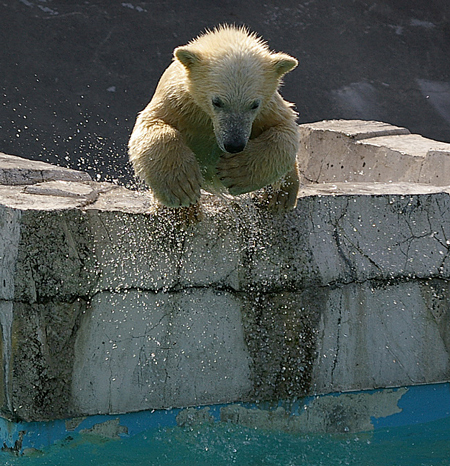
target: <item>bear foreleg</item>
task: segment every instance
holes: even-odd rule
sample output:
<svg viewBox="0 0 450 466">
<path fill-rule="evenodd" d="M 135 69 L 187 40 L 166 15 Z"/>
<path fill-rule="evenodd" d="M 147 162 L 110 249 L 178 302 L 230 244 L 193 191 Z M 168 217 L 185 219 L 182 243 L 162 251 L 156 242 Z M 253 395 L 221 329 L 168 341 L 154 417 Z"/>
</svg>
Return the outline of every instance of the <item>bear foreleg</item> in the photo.
<svg viewBox="0 0 450 466">
<path fill-rule="evenodd" d="M 300 185 L 297 166 L 296 162 L 294 168 L 289 172 L 279 181 L 264 188 L 263 199 L 264 202 L 270 210 L 277 212 L 283 212 L 294 209 L 296 207 L 298 195 L 298 192 Z"/>
<path fill-rule="evenodd" d="M 198 163 L 194 154 L 185 143 L 181 134 L 177 129 L 160 120 L 148 122 L 138 120 L 129 141 L 129 153 L 135 172 L 151 189 L 156 199 L 162 204 L 168 207 L 185 207 L 195 204 L 200 197 L 200 188 L 202 184 L 202 177 Z"/>
</svg>

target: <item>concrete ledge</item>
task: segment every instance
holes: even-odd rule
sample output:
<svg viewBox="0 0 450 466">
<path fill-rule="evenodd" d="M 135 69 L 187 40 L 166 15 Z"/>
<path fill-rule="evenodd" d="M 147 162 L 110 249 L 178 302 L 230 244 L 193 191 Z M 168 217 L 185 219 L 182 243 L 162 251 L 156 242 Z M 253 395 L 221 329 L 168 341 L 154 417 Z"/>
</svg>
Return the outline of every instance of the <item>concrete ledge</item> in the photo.
<svg viewBox="0 0 450 466">
<path fill-rule="evenodd" d="M 13 419 L 38 420 L 241 401 L 290 399 L 310 394 L 440 382 L 449 380 L 450 320 L 450 192 L 448 187 L 404 182 L 342 182 L 314 184 L 302 187 L 296 211 L 276 217 L 255 207 L 247 198 L 229 204 L 206 195 L 202 199 L 203 221 L 184 229 L 168 216 L 149 214 L 152 198 L 146 193 L 133 192 L 108 183 L 61 179 L 29 185 L 0 186 L 0 317 L 3 365 L 0 374 L 0 399 L 3 415 Z M 402 136 L 405 130 L 369 122 L 372 133 L 359 122 L 345 122 L 345 132 L 321 122 L 319 131 L 323 146 L 345 140 L 348 147 L 382 137 L 379 133 L 392 131 L 391 138 Z M 311 163 L 329 156 L 311 148 Z M 311 124 L 310 141 L 319 139 Z"/>
<path fill-rule="evenodd" d="M 300 166 L 306 182 L 400 182 L 423 183 L 439 186 L 450 186 L 450 144 L 438 142 L 410 133 L 407 129 L 389 125 L 385 123 L 370 121 L 360 121 L 332 120 L 300 125 L 301 145 L 299 155 Z"/>
<path fill-rule="evenodd" d="M 86 173 L 74 170 L 58 167 L 44 162 L 34 161 L 6 154 L 0 152 L 0 185 L 28 185 L 41 182 L 58 180 L 71 181 L 91 181 L 90 176 Z"/>
</svg>

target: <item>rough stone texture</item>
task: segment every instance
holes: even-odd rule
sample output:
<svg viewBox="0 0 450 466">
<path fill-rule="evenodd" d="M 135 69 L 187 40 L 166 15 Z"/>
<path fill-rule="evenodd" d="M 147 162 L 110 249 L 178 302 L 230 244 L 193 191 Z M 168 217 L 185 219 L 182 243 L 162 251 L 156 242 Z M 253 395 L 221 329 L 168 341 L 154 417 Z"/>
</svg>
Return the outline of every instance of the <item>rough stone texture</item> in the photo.
<svg viewBox="0 0 450 466">
<path fill-rule="evenodd" d="M 353 389 L 363 389 L 371 387 L 391 387 L 426 383 L 431 380 L 440 381 L 447 380 L 450 373 L 449 346 L 442 336 L 448 329 L 448 324 L 443 322 L 440 315 L 427 306 L 426 299 L 432 295 L 435 304 L 444 299 L 445 314 L 448 315 L 448 298 L 450 290 L 448 280 L 435 279 L 426 281 L 416 280 L 389 284 L 377 282 L 356 283 L 330 291 L 317 330 L 317 353 L 312 376 L 315 391 L 320 393 L 348 390 L 349 385 Z"/>
<path fill-rule="evenodd" d="M 78 328 L 80 317 L 86 310 L 86 302 L 80 298 L 72 302 L 63 302 L 51 300 L 38 303 L 28 303 L 18 302 L 13 305 L 14 312 L 11 332 L 13 340 L 12 363 L 11 372 L 9 376 L 9 394 L 8 398 L 9 406 L 3 406 L 11 412 L 23 419 L 42 420 L 66 417 L 72 403 L 72 395 L 69 389 L 73 376 L 74 344 L 74 336 Z"/>
<path fill-rule="evenodd" d="M 76 340 L 76 354 L 73 375 L 73 393 L 75 405 L 85 413 L 122 412 L 125 405 L 130 412 L 146 408 L 166 408 L 170 406 L 183 406 L 219 403 L 238 398 L 251 389 L 248 353 L 244 340 L 238 300 L 229 293 L 205 289 L 159 294 L 137 291 L 122 294 L 114 293 L 99 293 L 92 299 L 91 308 L 83 317 Z"/>
<path fill-rule="evenodd" d="M 450 379 L 450 187 L 406 182 L 339 182 L 304 185 L 300 191 L 297 210 L 277 217 L 259 208 L 247 197 L 229 203 L 205 194 L 202 204 L 203 219 L 186 227 L 167 212 L 153 213 L 151 196 L 145 192 L 133 192 L 112 184 L 78 180 L 68 181 L 63 173 L 59 179 L 27 185 L 0 186 L 0 319 L 1 341 L 0 400 L 4 417 L 30 420 L 253 400 L 292 399 L 306 394 L 438 382 Z M 300 154 L 303 168 L 330 157 L 328 149 L 335 146 L 336 161 L 360 142 L 377 152 L 378 148 L 369 141 L 407 136 L 404 130 L 377 122 L 322 122 L 307 128 L 312 160 Z M 415 146 L 401 160 L 406 166 L 396 174 L 407 173 L 416 160 Z M 333 177 L 335 172 L 322 166 L 322 177 Z M 386 151 L 386 160 L 398 157 L 393 151 Z"/>
<path fill-rule="evenodd" d="M 305 181 L 314 182 L 397 182 L 426 183 L 438 186 L 446 186 L 450 184 L 450 170 L 445 170 L 450 164 L 450 144 L 436 141 L 411 133 L 406 129 L 379 122 L 332 120 L 300 125 L 301 144 L 299 159 Z"/>
<path fill-rule="evenodd" d="M 91 177 L 86 173 L 74 170 L 59 167 L 46 163 L 38 161 L 33 161 L 2 153 L 0 153 L 0 185 L 30 185 L 36 183 L 56 180 L 75 181 L 90 181 Z"/>
</svg>

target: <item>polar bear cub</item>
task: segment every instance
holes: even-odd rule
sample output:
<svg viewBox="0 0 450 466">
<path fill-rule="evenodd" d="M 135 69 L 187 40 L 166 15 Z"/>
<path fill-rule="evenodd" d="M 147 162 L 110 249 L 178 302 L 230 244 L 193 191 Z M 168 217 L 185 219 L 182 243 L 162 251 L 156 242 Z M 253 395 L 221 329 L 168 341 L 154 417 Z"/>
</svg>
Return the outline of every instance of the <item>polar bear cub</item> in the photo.
<svg viewBox="0 0 450 466">
<path fill-rule="evenodd" d="M 295 208 L 299 184 L 296 157 L 299 143 L 295 112 L 290 104 L 283 99 L 278 91 L 283 76 L 297 66 L 297 60 L 289 55 L 270 51 L 266 43 L 245 28 L 225 25 L 205 33 L 189 43 L 174 50 L 174 60 L 162 75 L 152 100 L 139 115 L 129 141 L 129 156 L 137 176 L 144 180 L 160 203 L 169 207 L 186 207 L 198 203 L 201 188 L 213 193 L 243 194 L 266 187 L 270 205 L 277 210 L 287 210 Z"/>
</svg>

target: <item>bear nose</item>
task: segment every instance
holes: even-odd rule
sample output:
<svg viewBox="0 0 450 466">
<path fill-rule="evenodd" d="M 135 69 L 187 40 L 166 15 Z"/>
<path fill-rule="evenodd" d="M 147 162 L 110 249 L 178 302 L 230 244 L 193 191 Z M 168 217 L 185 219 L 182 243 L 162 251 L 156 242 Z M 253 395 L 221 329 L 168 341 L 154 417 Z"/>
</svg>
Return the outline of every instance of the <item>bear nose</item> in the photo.
<svg viewBox="0 0 450 466">
<path fill-rule="evenodd" d="M 246 144 L 245 142 L 235 141 L 231 141 L 224 144 L 224 149 L 229 153 L 233 154 L 241 152 L 245 149 Z"/>
</svg>

